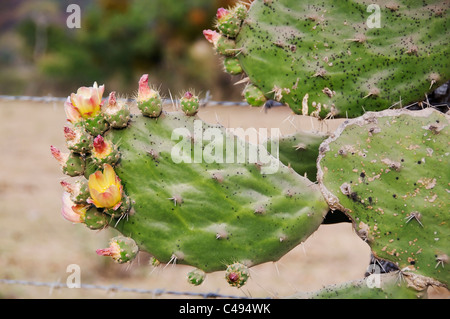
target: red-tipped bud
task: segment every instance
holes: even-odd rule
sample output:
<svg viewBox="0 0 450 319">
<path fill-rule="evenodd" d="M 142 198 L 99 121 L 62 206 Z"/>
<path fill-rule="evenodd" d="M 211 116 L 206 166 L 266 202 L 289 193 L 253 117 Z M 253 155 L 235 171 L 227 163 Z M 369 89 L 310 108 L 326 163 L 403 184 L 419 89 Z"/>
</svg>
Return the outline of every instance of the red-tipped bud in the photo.
<svg viewBox="0 0 450 319">
<path fill-rule="evenodd" d="M 60 165 L 64 166 L 68 160 L 69 154 L 63 153 L 61 153 L 61 151 L 55 147 L 53 146 L 51 146 L 51 152 L 53 156 L 60 164 Z"/>
<path fill-rule="evenodd" d="M 203 33 L 206 39 L 215 46 L 217 45 L 217 43 L 221 36 L 218 32 L 211 30 L 207 29 L 209 30 L 204 30 Z"/>
<path fill-rule="evenodd" d="M 194 96 L 193 95 L 191 92 L 187 91 L 186 93 L 185 91 L 184 98 L 189 99 L 190 99 Z"/>
<path fill-rule="evenodd" d="M 64 127 L 64 134 L 66 141 L 72 141 L 76 139 L 77 135 L 75 131 L 68 127 Z"/>
<path fill-rule="evenodd" d="M 122 236 L 118 236 L 111 239 L 110 244 L 108 248 L 101 249 L 97 249 L 96 253 L 101 256 L 108 256 L 113 258 L 113 260 L 119 263 L 125 263 L 133 260 L 136 256 L 139 250 L 137 245 L 133 239 L 126 237 Z"/>
<path fill-rule="evenodd" d="M 93 154 L 98 158 L 104 158 L 109 155 L 110 155 L 113 150 L 111 143 L 109 143 L 100 135 L 99 135 L 94 139 L 93 144 Z"/>
<path fill-rule="evenodd" d="M 67 193 L 72 194 L 74 193 L 74 186 L 71 184 L 65 181 L 61 181 L 60 183 L 63 188 Z"/>
<path fill-rule="evenodd" d="M 222 19 L 226 17 L 226 16 L 230 14 L 231 13 L 227 10 L 223 8 L 219 8 L 217 11 L 216 15 L 217 19 L 221 20 Z"/>
<path fill-rule="evenodd" d="M 115 106 L 117 103 L 115 93 L 115 91 L 114 91 L 110 93 L 108 100 L 108 106 Z"/>
<path fill-rule="evenodd" d="M 148 74 L 143 74 L 139 81 L 138 98 L 137 97 L 138 102 L 141 102 L 146 101 L 155 97 L 158 95 L 158 92 L 150 88 L 148 83 L 149 79 L 149 78 Z"/>
</svg>

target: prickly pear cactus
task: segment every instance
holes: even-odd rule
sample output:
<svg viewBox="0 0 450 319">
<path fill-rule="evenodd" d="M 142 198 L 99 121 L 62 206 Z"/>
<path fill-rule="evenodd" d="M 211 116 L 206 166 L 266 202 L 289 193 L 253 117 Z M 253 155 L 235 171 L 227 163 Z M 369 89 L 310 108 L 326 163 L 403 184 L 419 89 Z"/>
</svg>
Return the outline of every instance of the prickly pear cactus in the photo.
<svg viewBox="0 0 450 319">
<path fill-rule="evenodd" d="M 285 103 L 297 114 L 310 115 L 322 118 L 339 117 L 357 117 L 368 111 L 383 110 L 397 103 L 405 105 L 423 100 L 425 93 L 434 89 L 450 78 L 450 49 L 449 40 L 450 20 L 448 12 L 449 1 L 368 1 L 362 0 L 340 1 L 255 0 L 250 5 L 246 14 L 239 13 L 235 7 L 229 10 L 220 9 L 217 14 L 217 31 L 207 30 L 203 32 L 219 54 L 223 54 L 225 41 L 229 49 L 225 61 L 225 70 L 229 69 L 230 57 L 233 53 L 246 77 L 248 84 L 243 93 L 249 104 L 256 106 L 263 105 L 266 99 L 273 99 Z M 239 69 L 234 59 L 232 75 Z M 244 5 L 238 5 L 241 11 Z"/>
<path fill-rule="evenodd" d="M 450 174 L 449 147 L 449 116 L 430 108 L 420 111 L 396 110 L 388 110 L 381 112 L 370 112 L 359 118 L 347 121 L 329 138 L 321 144 L 318 162 L 318 180 L 320 188 L 331 208 L 343 211 L 350 217 L 359 236 L 369 244 L 375 256 L 393 262 L 402 270 L 432 278 L 448 286 L 450 278 L 450 268 L 448 264 L 450 230 L 449 189 Z"/>
<path fill-rule="evenodd" d="M 80 103 L 73 97 L 65 103 L 73 127 L 81 129 L 94 115 L 103 128 L 103 118 L 109 125 L 109 129 L 100 134 L 96 131 L 91 132 L 92 138 L 86 138 L 87 146 L 64 153 L 52 147 L 52 153 L 57 158 L 66 174 L 72 157 L 78 158 L 84 164 L 70 174 L 77 181 L 64 181 L 63 216 L 73 222 L 95 225 L 94 229 L 105 227 L 105 219 L 124 236 L 112 240 L 109 247 L 96 251 L 100 255 L 109 256 L 118 262 L 129 262 L 137 253 L 137 249 L 149 252 L 158 262 L 187 264 L 200 269 L 188 275 L 190 283 L 199 284 L 204 280 L 203 273 L 227 269 L 228 265 L 240 265 L 244 268 L 233 271 L 226 279 L 234 286 L 241 287 L 248 277 L 248 267 L 264 262 L 277 260 L 305 239 L 318 228 L 328 210 L 328 206 L 316 185 L 280 162 L 277 158 L 269 154 L 264 144 L 255 145 L 247 143 L 226 131 L 223 127 L 202 122 L 195 114 L 198 107 L 197 97 L 190 93 L 182 97 L 182 112 L 169 113 L 160 109 L 160 103 L 154 101 L 160 94 L 149 90 L 148 77 L 143 76 L 139 82 L 137 106 L 144 114 L 128 114 L 129 106 L 115 100 L 115 93 L 99 108 L 94 99 L 85 98 L 84 112 L 81 117 Z M 113 125 L 112 121 L 119 122 L 117 116 L 106 116 L 105 111 L 113 106 L 116 114 L 125 108 L 126 124 Z M 103 92 L 103 85 L 101 91 L 82 88 L 79 93 L 98 95 Z"/>
<path fill-rule="evenodd" d="M 283 164 L 295 170 L 299 175 L 304 176 L 314 182 L 316 181 L 317 170 L 316 161 L 319 154 L 319 146 L 328 136 L 327 134 L 316 132 L 317 133 L 309 132 L 300 132 L 290 135 L 281 137 L 276 141 L 276 145 L 279 155 L 278 157 Z M 267 143 L 268 149 L 270 152 L 273 143 Z"/>
<path fill-rule="evenodd" d="M 340 284 L 327 286 L 318 291 L 306 293 L 299 293 L 289 297 L 296 299 L 423 299 L 427 297 L 427 294 L 425 290 L 419 291 L 416 290 L 409 285 L 409 279 L 401 277 L 401 273 L 397 272 L 391 272 L 393 273 L 382 274 L 377 277 L 368 277 L 363 279 L 347 282 Z"/>
</svg>

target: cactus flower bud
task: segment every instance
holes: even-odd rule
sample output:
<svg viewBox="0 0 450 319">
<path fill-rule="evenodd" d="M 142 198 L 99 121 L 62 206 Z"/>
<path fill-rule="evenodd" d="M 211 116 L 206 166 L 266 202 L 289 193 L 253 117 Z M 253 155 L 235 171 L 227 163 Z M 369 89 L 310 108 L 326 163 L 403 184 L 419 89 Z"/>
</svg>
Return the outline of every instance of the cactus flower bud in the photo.
<svg viewBox="0 0 450 319">
<path fill-rule="evenodd" d="M 181 108 L 184 113 L 189 116 L 193 116 L 194 115 L 198 112 L 199 104 L 199 99 L 198 97 L 193 95 L 190 91 L 187 91 L 181 98 L 180 100 Z"/>
<path fill-rule="evenodd" d="M 207 29 L 209 30 L 204 30 L 203 33 L 205 37 L 209 42 L 213 44 L 214 49 L 220 54 L 227 56 L 232 56 L 236 54 L 236 45 L 234 40 L 228 38 L 223 36 L 219 33 L 215 31 L 211 30 Z"/>
<path fill-rule="evenodd" d="M 97 171 L 89 176 L 88 186 L 89 186 L 90 197 L 87 202 L 94 204 L 98 208 L 111 208 L 115 210 L 121 205 L 122 195 L 122 188 L 121 182 L 111 165 L 105 163 L 103 172 Z"/>
<path fill-rule="evenodd" d="M 53 146 L 51 146 L 51 152 L 53 156 L 60 164 L 64 174 L 71 176 L 79 176 L 83 174 L 85 169 L 85 161 L 82 157 L 77 154 L 73 153 L 62 153 L 60 150 Z"/>
<path fill-rule="evenodd" d="M 63 188 L 66 192 L 70 194 L 70 198 L 74 203 L 78 204 L 82 204 L 86 203 L 88 198 L 89 198 L 89 190 L 87 181 L 84 179 L 80 180 L 78 180 L 73 183 L 70 183 L 66 181 L 61 181 L 60 183 Z"/>
<path fill-rule="evenodd" d="M 130 261 L 134 259 L 138 252 L 138 246 L 132 238 L 122 236 L 118 236 L 111 239 L 110 243 L 108 248 L 102 249 L 97 249 L 96 253 L 101 256 L 107 256 L 112 257 L 115 262 L 120 263 L 125 263 Z"/>
<path fill-rule="evenodd" d="M 107 142 L 101 135 L 99 135 L 94 139 L 93 144 L 93 152 L 95 156 L 99 158 L 103 158 L 109 155 L 112 151 L 111 143 Z"/>
<path fill-rule="evenodd" d="M 209 30 L 203 30 L 203 34 L 208 41 L 214 45 L 214 47 L 216 47 L 219 40 L 221 36 L 218 32 L 211 30 L 207 29 Z"/>
<path fill-rule="evenodd" d="M 138 92 L 137 101 L 138 107 L 145 116 L 152 117 L 159 117 L 162 111 L 162 101 L 159 92 L 149 87 L 148 80 L 148 74 L 143 74 L 139 81 L 139 88 Z"/>
<path fill-rule="evenodd" d="M 92 142 L 92 136 L 86 132 L 84 128 L 79 126 L 74 127 L 76 128 L 64 127 L 64 134 L 66 142 L 68 149 L 74 152 L 80 153 L 84 154 L 90 151 Z"/>
<path fill-rule="evenodd" d="M 120 158 L 120 155 L 118 151 L 117 147 L 110 142 L 104 139 L 102 135 L 99 135 L 93 140 L 92 158 L 97 166 L 101 166 L 104 164 L 108 164 L 113 165 L 117 163 Z"/>
<path fill-rule="evenodd" d="M 240 31 L 240 27 L 242 20 L 242 13 L 240 12 L 230 11 L 223 8 L 219 8 L 216 15 L 217 21 L 216 26 L 219 31 L 223 34 L 228 37 L 235 38 Z"/>
<path fill-rule="evenodd" d="M 248 268 L 244 265 L 240 263 L 235 263 L 233 264 L 228 266 L 226 270 L 226 274 L 225 277 L 227 281 L 231 286 L 239 288 L 244 285 L 247 281 L 249 277 L 249 273 Z"/>
<path fill-rule="evenodd" d="M 130 109 L 126 104 L 116 100 L 115 92 L 114 91 L 110 93 L 107 103 L 104 108 L 103 112 L 106 119 L 109 123 L 111 127 L 116 128 L 123 128 L 127 126 L 130 119 Z"/>
<path fill-rule="evenodd" d="M 195 286 L 197 286 L 203 283 L 205 279 L 206 275 L 204 271 L 200 269 L 195 269 L 187 274 L 187 279 L 189 283 Z"/>
<path fill-rule="evenodd" d="M 227 9 L 221 8 L 220 7 L 217 11 L 216 16 L 219 21 L 223 20 L 227 18 L 228 18 L 231 13 Z"/>
<path fill-rule="evenodd" d="M 66 163 L 69 157 L 69 153 L 62 153 L 60 150 L 53 146 L 51 146 L 51 152 L 54 158 L 58 161 L 61 166 L 64 166 Z"/>
</svg>

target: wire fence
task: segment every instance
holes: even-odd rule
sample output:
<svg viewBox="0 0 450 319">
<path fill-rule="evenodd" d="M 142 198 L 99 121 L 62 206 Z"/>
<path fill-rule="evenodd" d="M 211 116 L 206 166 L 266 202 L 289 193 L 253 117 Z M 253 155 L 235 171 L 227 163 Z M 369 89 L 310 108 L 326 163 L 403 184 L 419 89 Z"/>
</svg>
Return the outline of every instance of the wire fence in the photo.
<svg viewBox="0 0 450 319">
<path fill-rule="evenodd" d="M 38 96 L 4 95 L 0 95 L 0 100 L 13 101 L 24 101 L 41 102 L 50 103 L 54 102 L 63 103 L 68 99 L 63 97 L 45 96 Z M 202 106 L 214 106 L 218 105 L 229 106 L 233 106 L 237 105 L 242 106 L 248 106 L 249 104 L 243 101 L 217 101 L 211 100 L 211 96 L 208 90 L 205 97 L 199 101 Z M 178 102 L 180 100 L 174 99 L 163 99 L 163 104 L 173 104 Z M 133 102 L 136 100 L 128 98 L 129 99 L 122 99 L 128 102 Z"/>
<path fill-rule="evenodd" d="M 70 288 L 67 284 L 59 282 L 41 282 L 24 280 L 0 279 L 0 284 L 13 285 L 18 285 L 49 288 L 49 294 L 51 295 L 55 289 L 75 289 L 98 290 L 106 291 L 104 293 L 114 293 L 118 292 L 129 293 L 135 293 L 149 295 L 153 298 L 166 295 L 192 297 L 198 297 L 206 299 L 212 299 L 216 298 L 227 299 L 250 299 L 250 297 L 244 296 L 230 295 L 211 292 L 202 292 L 178 291 L 163 289 L 152 289 L 130 288 L 119 285 L 105 285 L 81 284 L 75 288 Z"/>
</svg>

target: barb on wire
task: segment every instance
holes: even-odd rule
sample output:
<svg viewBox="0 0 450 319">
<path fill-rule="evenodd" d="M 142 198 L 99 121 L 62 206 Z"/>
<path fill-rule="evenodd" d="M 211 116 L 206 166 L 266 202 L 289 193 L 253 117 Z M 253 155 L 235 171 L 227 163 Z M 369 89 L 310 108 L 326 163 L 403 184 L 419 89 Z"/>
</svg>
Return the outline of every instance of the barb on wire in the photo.
<svg viewBox="0 0 450 319">
<path fill-rule="evenodd" d="M 132 293 L 149 294 L 153 296 L 169 295 L 188 296 L 201 297 L 207 299 L 213 298 L 234 299 L 250 299 L 244 296 L 228 295 L 221 294 L 212 292 L 208 292 L 202 293 L 201 292 L 177 291 L 162 289 L 151 289 L 129 288 L 121 286 L 115 285 L 108 285 L 110 286 L 87 284 L 80 284 L 79 288 L 84 289 L 93 289 L 102 290 L 106 292 L 123 292 Z M 22 285 L 40 287 L 49 287 L 51 290 L 60 288 L 75 289 L 73 288 L 69 288 L 66 284 L 59 282 L 40 282 L 21 280 L 4 279 L 0 279 L 0 284 L 18 285 Z"/>
</svg>

